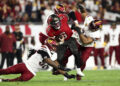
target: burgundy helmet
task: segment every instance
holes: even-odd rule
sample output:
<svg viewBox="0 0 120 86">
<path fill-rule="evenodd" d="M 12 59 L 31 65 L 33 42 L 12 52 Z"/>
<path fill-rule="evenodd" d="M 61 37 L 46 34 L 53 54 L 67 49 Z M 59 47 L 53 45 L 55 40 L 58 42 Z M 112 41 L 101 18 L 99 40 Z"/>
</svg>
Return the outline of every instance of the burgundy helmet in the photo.
<svg viewBox="0 0 120 86">
<path fill-rule="evenodd" d="M 45 40 L 45 46 L 46 44 L 51 51 L 56 51 L 57 43 L 55 40 L 56 39 L 48 38 Z"/>
<path fill-rule="evenodd" d="M 98 20 L 93 20 L 89 25 L 89 29 L 95 31 L 101 28 L 102 24 L 102 21 Z"/>
</svg>

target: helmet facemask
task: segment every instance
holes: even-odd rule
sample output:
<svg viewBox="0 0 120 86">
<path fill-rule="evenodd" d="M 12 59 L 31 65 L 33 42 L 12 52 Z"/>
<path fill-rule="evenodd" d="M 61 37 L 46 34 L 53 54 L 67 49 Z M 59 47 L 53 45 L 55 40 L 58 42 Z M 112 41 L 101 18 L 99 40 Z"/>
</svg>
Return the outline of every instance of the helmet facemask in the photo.
<svg viewBox="0 0 120 86">
<path fill-rule="evenodd" d="M 55 14 L 51 15 L 48 19 L 48 25 L 49 25 L 56 30 L 59 30 L 61 25 L 60 20 L 60 18 L 56 15 Z"/>
</svg>

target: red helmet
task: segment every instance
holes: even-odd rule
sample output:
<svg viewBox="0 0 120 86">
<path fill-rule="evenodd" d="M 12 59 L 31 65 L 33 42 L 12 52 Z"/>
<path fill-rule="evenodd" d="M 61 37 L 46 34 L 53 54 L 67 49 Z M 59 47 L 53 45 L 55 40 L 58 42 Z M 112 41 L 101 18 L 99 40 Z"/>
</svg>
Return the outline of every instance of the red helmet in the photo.
<svg viewBox="0 0 120 86">
<path fill-rule="evenodd" d="M 55 40 L 56 39 L 49 38 L 45 40 L 45 46 L 46 44 L 51 51 L 56 51 L 57 43 Z"/>
<path fill-rule="evenodd" d="M 55 14 L 53 14 L 49 16 L 47 21 L 48 25 L 49 25 L 53 28 L 57 30 L 60 29 L 60 24 L 61 26 L 60 18 Z"/>
<path fill-rule="evenodd" d="M 92 31 L 95 31 L 101 28 L 102 24 L 102 21 L 98 20 L 96 20 L 92 21 L 89 25 L 89 29 Z"/>
<path fill-rule="evenodd" d="M 56 5 L 56 7 L 54 9 L 54 10 L 56 14 L 62 13 L 66 13 L 65 7 L 61 4 L 60 4 Z"/>
</svg>

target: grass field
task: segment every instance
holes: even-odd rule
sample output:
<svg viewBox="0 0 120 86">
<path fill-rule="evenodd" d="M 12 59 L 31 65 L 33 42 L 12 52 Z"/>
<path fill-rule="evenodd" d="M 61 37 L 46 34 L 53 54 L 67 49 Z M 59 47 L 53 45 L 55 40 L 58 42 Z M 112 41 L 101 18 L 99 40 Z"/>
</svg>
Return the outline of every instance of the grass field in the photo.
<svg viewBox="0 0 120 86">
<path fill-rule="evenodd" d="M 51 73 L 51 72 L 46 71 L 37 73 L 37 76 L 36 76 L 31 80 L 27 82 L 2 82 L 1 81 L 0 86 L 120 86 L 120 70 L 101 70 L 103 71 L 99 70 L 95 71 L 91 70 L 88 70 L 84 71 L 84 72 L 86 76 L 84 77 L 83 77 L 81 81 L 76 81 L 76 79 L 72 79 L 67 81 L 63 81 L 63 76 L 61 75 L 55 76 L 54 74 L 54 77 Z M 5 75 L 7 76 L 0 76 L 3 77 L 8 78 L 12 78 L 16 77 L 16 75 Z M 75 75 L 75 71 L 71 72 L 69 73 L 74 73 Z M 17 75 L 17 77 L 18 76 L 20 75 Z"/>
</svg>

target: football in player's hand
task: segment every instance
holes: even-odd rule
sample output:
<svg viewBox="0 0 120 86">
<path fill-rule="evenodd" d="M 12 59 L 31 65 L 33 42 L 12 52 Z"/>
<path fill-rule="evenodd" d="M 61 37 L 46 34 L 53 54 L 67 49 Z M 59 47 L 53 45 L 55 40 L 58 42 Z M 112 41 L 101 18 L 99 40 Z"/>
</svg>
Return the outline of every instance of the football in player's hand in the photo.
<svg viewBox="0 0 120 86">
<path fill-rule="evenodd" d="M 59 36 L 55 36 L 55 40 L 58 42 L 61 42 L 61 39 L 64 37 L 61 35 L 57 35 Z"/>
</svg>

